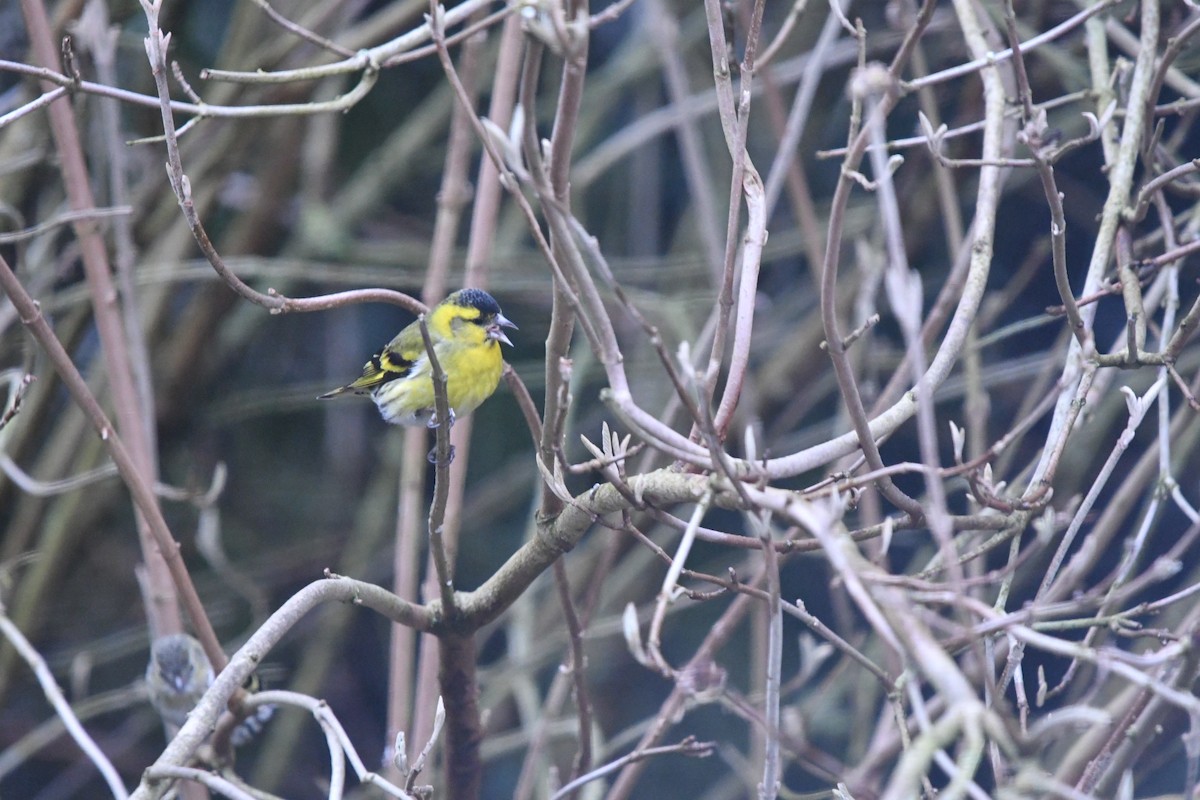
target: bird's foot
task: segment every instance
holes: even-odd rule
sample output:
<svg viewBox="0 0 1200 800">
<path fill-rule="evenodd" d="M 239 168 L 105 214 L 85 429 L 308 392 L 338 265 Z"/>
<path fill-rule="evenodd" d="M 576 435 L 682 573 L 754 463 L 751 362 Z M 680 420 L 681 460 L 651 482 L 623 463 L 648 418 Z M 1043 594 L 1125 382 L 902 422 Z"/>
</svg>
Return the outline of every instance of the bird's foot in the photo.
<svg viewBox="0 0 1200 800">
<path fill-rule="evenodd" d="M 435 446 L 427 455 L 428 462 L 435 465 L 439 465 L 439 461 L 437 455 L 437 447 Z M 449 449 L 446 464 L 447 466 L 453 462 L 455 455 L 455 448 L 452 444 Z"/>
<path fill-rule="evenodd" d="M 426 424 L 428 429 L 435 430 L 440 427 L 441 422 L 437 414 L 436 410 L 432 410 Z M 449 412 L 448 425 L 451 429 L 456 419 L 454 410 L 450 407 Z"/>
</svg>

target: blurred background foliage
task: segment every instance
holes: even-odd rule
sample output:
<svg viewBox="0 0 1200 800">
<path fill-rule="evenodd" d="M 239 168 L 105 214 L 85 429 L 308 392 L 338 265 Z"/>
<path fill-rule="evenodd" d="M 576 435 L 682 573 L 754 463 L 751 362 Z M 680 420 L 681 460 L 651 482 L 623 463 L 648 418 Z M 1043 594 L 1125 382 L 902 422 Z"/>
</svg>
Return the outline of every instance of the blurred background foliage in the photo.
<svg viewBox="0 0 1200 800">
<path fill-rule="evenodd" d="M 364 358 L 412 318 L 392 306 L 357 306 L 317 314 L 273 315 L 237 299 L 200 257 L 165 178 L 161 143 L 127 147 L 138 306 L 149 347 L 162 482 L 188 494 L 163 506 L 221 638 L 231 650 L 276 606 L 325 569 L 389 585 L 401 438 L 367 402 L 318 403 L 314 396 L 355 376 Z M 420 295 L 436 209 L 453 97 L 433 57 L 386 70 L 368 97 L 347 113 L 294 118 L 205 120 L 182 137 L 183 162 L 215 246 L 247 283 L 296 296 L 374 285 Z M 70 490 L 34 491 L 0 475 L 0 556 L 4 604 L 81 706 L 99 709 L 88 726 L 131 782 L 162 748 L 161 726 L 136 689 L 147 653 L 145 621 L 133 566 L 139 560 L 132 509 L 100 446 L 5 302 L 0 304 L 0 367 L 37 376 L 15 420 L 0 432 L 1 457 L 41 483 L 71 480 Z M 697 339 L 716 292 L 704 236 L 723 237 L 730 165 L 714 111 L 711 58 L 701 3 L 636 3 L 593 33 L 573 171 L 574 213 L 599 240 L 617 278 L 663 332 L 669 350 Z M 850 108 L 845 87 L 857 54 L 845 36 L 833 47 L 796 158 L 817 207 L 801 208 L 790 185 L 769 223 L 749 383 L 734 430 L 753 423 L 771 454 L 787 453 L 845 430 L 839 395 L 822 350 L 813 261 L 824 250 L 824 211 L 841 162 L 818 151 L 844 145 Z M 1067 334 L 1062 319 L 1044 314 L 1057 301 L 1048 256 L 1048 211 L 1035 175 L 1018 169 L 1009 176 L 999 220 L 993 284 L 977 335 L 1001 334 L 979 349 L 993 437 L 1007 430 L 1034 392 L 1049 392 Z M 544 580 L 480 638 L 482 704 L 487 710 L 485 797 L 509 797 L 524 758 L 530 725 L 565 652 L 565 634 L 551 584 Z M 566 561 L 575 585 L 585 588 L 596 563 L 613 560 L 589 629 L 589 672 L 606 749 L 623 753 L 671 687 L 630 659 L 618 623 L 623 605 L 653 599 L 663 566 L 621 533 L 598 525 Z M 166 4 L 163 21 L 185 77 L 209 102 L 236 105 L 326 100 L 349 87 L 340 79 L 270 86 L 202 82 L 202 68 L 281 70 L 328 60 L 317 48 L 283 32 L 251 2 L 188 0 Z M 389 624 L 353 609 L 322 609 L 270 654 L 265 681 L 326 698 L 365 755 L 383 751 Z M 528 535 L 539 483 L 529 437 L 512 396 L 503 389 L 475 414 L 457 579 L 461 589 L 482 583 Z M 104 397 L 105 376 L 74 239 L 62 226 L 2 247 L 96 392 Z M 507 357 L 540 404 L 552 283 L 515 206 L 508 204 L 489 261 L 490 287 L 519 329 Z M 36 113 L 0 130 L 0 231 L 16 231 L 60 215 L 66 203 L 43 120 Z M 673 756 L 650 764 L 641 796 L 746 797 L 749 737 L 714 705 L 691 713 L 687 732 L 722 742 L 716 758 L 680 767 Z M 876 684 L 832 674 L 784 688 L 812 744 L 851 763 L 875 724 Z M 931 302 L 952 265 L 934 162 L 924 148 L 912 148 L 897 176 L 909 252 Z M 316 797 L 325 767 L 318 729 L 297 719 L 274 721 L 240 759 L 256 784 L 290 797 Z M 812 2 L 758 82 L 749 152 L 761 166 L 775 157 L 782 120 L 828 10 Z M 273 8 L 352 49 L 379 43 L 419 23 L 426 2 L 279 2 Z M 0 795 L 43 799 L 96 796 L 95 772 L 63 738 L 24 761 L 0 763 Z M 1066 198 L 1071 268 L 1082 271 L 1106 188 L 1097 146 L 1083 148 L 1055 169 Z M 40 693 L 8 646 L 0 646 L 0 750 L 11 748 L 49 717 Z M 1124 418 L 1121 396 L 1111 392 L 1090 409 L 1096 434 L 1077 437 L 1054 492 L 1065 499 L 1087 488 Z M 979 82 L 969 78 L 903 99 L 889 121 L 890 135 L 912 137 L 923 100 L 953 129 L 982 116 Z M 608 414 L 598 397 L 605 380 L 581 337 L 575 348 L 568 457 L 586 460 L 578 435 L 596 439 Z M 1089 86 L 1080 35 L 1076 32 L 1029 58 L 1030 80 L 1040 101 Z M 825 560 L 808 554 L 786 562 L 782 592 L 819 616 L 857 626 L 843 593 L 829 593 Z M 153 95 L 142 44 L 146 23 L 136 3 L 114 0 L 106 10 L 119 32 L 115 75 L 122 88 Z M 672 391 L 650 346 L 633 321 L 614 312 L 636 396 L 645 408 L 665 408 Z M 883 251 L 873 196 L 859 192 L 846 223 L 847 316 L 860 278 Z M 694 113 L 718 217 L 703 220 L 685 178 L 674 123 Z M 855 356 L 868 394 L 887 382 L 904 347 L 887 317 Z M 681 605 L 667 631 L 665 654 L 685 659 L 711 625 L 724 601 Z M 112 202 L 97 96 L 73 95 L 101 204 Z M 968 59 L 948 9 L 941 8 L 922 43 L 920 60 L 930 72 Z M 853 3 L 869 32 L 867 58 L 888 60 L 900 39 L 887 3 Z M 748 653 L 762 644 L 760 623 L 742 630 L 722 655 L 733 685 L 754 692 Z M 686 67 L 687 104 L 672 103 L 664 81 L 662 17 L 677 27 L 670 48 Z M 1024 34 L 1046 29 L 1078 10 L 1072 2 L 1017 3 Z M 120 104 L 120 137 L 131 140 L 162 133 L 157 108 Z M 689 563 L 710 573 L 747 569 L 744 554 L 701 543 Z M 26 61 L 18 4 L 4 0 L 2 58 Z M 533 121 L 546 136 L 552 120 L 558 62 L 548 57 Z M 1083 98 L 1050 111 L 1050 123 L 1069 138 L 1085 131 Z M 892 555 L 897 569 L 926 562 L 928 536 L 899 536 Z M 1197 152 L 1189 115 L 1168 121 L 1163 141 L 1180 155 Z M 214 568 L 196 546 L 202 523 L 220 537 L 231 568 Z M 572 725 L 565 711 L 547 750 L 562 769 L 570 765 Z M 34 83 L 5 74 L 0 113 L 33 97 Z M 1110 341 L 1125 323 L 1119 306 L 1102 304 L 1096 327 L 1100 341 Z M 1180 438 L 1178 475 L 1197 474 L 1194 420 Z M 967 400 L 962 380 L 950 380 L 937 398 L 953 419 Z M 919 460 L 911 431 L 885 446 L 885 461 Z M 967 221 L 976 173 L 960 169 L 941 175 L 956 183 Z M 49 10 L 64 32 L 81 13 L 84 0 L 58 0 Z M 794 767 L 785 783 L 799 792 L 829 785 L 810 772 Z M 1037 450 L 1037 434 L 1007 456 L 1012 478 Z M 737 533 L 740 516 L 714 510 L 704 524 Z M 776 31 L 790 6 L 768 2 L 764 30 Z M 979 138 L 967 135 L 947 145 L 951 155 L 973 156 Z M 213 507 L 200 502 L 220 469 L 227 479 Z M 647 522 L 646 532 L 666 548 L 676 534 Z M 484 77 L 496 59 L 494 36 L 483 48 Z M 1180 215 L 1194 211 L 1191 195 L 1170 198 Z M 797 649 L 786 647 L 784 675 L 796 674 Z M 96 79 L 91 54 L 79 53 L 83 77 Z M 589 474 L 567 478 L 577 492 L 599 479 Z M 1153 380 L 1149 372 L 1127 377 L 1141 391 Z M 1161 526 L 1181 530 L 1183 520 L 1169 513 Z M 1177 585 L 1198 579 L 1192 563 Z M 801 629 L 789 618 L 786 642 Z M 1178 746 L 1161 757 L 1177 765 Z M 796 478 L 797 489 L 823 476 Z"/>
</svg>

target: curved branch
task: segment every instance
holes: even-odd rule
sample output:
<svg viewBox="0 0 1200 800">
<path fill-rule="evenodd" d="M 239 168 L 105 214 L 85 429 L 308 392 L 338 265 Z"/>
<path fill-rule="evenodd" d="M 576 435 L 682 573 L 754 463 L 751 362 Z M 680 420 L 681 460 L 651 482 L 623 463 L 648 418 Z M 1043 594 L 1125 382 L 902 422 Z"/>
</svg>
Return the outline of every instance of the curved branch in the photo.
<svg viewBox="0 0 1200 800">
<path fill-rule="evenodd" d="M 406 602 L 381 587 L 344 577 L 329 575 L 326 579 L 318 580 L 301 589 L 281 606 L 247 641 L 231 658 L 227 667 L 220 672 L 213 684 L 189 715 L 187 721 L 152 766 L 151 770 L 186 764 L 203 741 L 212 732 L 218 717 L 228 701 L 259 664 L 272 647 L 312 610 L 325 602 L 346 602 L 367 607 L 399 624 L 408 625 L 421 630 L 429 630 L 433 620 L 428 609 Z M 155 794 L 157 782 L 149 771 L 131 796 L 132 800 L 150 800 Z"/>
</svg>

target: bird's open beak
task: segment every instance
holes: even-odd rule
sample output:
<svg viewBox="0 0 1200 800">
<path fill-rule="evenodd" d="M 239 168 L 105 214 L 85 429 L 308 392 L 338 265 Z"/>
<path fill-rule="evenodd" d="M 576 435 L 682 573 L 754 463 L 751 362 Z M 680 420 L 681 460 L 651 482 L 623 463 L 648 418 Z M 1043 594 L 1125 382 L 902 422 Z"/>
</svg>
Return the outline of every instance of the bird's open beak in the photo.
<svg viewBox="0 0 1200 800">
<path fill-rule="evenodd" d="M 514 346 L 507 336 L 502 329 L 506 327 L 516 330 L 517 326 L 501 314 L 497 314 L 493 322 L 486 329 L 487 338 L 493 340 L 502 342 L 510 346 Z"/>
</svg>

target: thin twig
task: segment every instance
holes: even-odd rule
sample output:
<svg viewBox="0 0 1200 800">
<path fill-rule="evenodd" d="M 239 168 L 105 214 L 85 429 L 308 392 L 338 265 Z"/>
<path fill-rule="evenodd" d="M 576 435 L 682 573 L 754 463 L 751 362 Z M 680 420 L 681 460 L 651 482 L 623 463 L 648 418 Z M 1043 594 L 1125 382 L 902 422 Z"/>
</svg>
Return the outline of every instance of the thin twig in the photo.
<svg viewBox="0 0 1200 800">
<path fill-rule="evenodd" d="M 559 800 L 568 796 L 587 783 L 601 778 L 630 764 L 661 755 L 676 753 L 701 758 L 709 756 L 715 750 L 715 742 L 698 742 L 691 736 L 676 744 L 635 750 L 584 775 L 568 783 L 551 796 L 551 800 Z"/>
<path fill-rule="evenodd" d="M 587 678 L 587 663 L 583 644 L 584 630 L 575 608 L 565 565 L 561 558 L 554 562 L 554 578 L 567 629 L 570 652 L 570 659 L 566 667 L 571 676 L 578 717 L 578 747 L 571 771 L 570 781 L 592 770 L 592 705 Z"/>
<path fill-rule="evenodd" d="M 425 314 L 417 318 L 429 363 L 435 401 L 436 436 L 434 496 L 427 521 L 431 555 L 436 569 L 443 612 L 447 617 L 454 618 L 456 611 L 453 572 L 443 538 L 443 532 L 449 489 L 449 471 L 451 459 L 450 429 L 453 423 L 446 391 L 447 377 L 439 360 L 429 332 Z"/>
<path fill-rule="evenodd" d="M 46 698 L 72 738 L 101 774 L 113 797 L 124 800 L 129 796 L 118 772 L 105 754 L 84 729 L 56 682 L 50 668 L 42 657 L 10 619 L 4 606 L 0 603 L 0 632 L 32 670 Z"/>
</svg>

